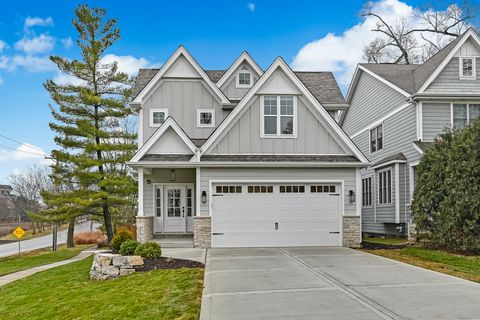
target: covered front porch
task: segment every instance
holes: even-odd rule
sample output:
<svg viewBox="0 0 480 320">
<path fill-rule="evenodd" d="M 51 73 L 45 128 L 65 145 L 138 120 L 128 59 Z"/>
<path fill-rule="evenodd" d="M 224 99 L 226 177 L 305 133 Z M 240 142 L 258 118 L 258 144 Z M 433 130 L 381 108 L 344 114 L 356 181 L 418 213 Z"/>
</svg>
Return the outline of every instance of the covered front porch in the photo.
<svg viewBox="0 0 480 320">
<path fill-rule="evenodd" d="M 138 187 L 139 191 L 137 223 L 137 237 L 140 242 L 154 240 L 159 242 L 165 247 L 174 246 L 193 246 L 194 221 L 199 203 L 200 199 L 197 199 L 197 168 L 143 168 L 138 168 Z"/>
</svg>

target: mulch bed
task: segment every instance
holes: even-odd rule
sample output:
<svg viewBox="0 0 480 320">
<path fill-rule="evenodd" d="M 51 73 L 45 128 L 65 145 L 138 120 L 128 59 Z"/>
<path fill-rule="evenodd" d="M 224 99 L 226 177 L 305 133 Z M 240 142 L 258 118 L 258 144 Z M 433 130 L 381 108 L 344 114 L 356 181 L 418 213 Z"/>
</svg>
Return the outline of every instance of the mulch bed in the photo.
<svg viewBox="0 0 480 320">
<path fill-rule="evenodd" d="M 161 269 L 169 269 L 192 268 L 204 268 L 205 266 L 204 264 L 199 262 L 190 260 L 178 259 L 163 257 L 152 259 L 144 259 L 144 263 L 143 267 L 137 269 L 137 271 L 142 272 Z"/>
<path fill-rule="evenodd" d="M 377 250 L 388 249 L 401 249 L 406 247 L 406 245 L 392 245 L 375 243 L 367 242 L 362 242 L 362 248 L 366 249 Z"/>
</svg>

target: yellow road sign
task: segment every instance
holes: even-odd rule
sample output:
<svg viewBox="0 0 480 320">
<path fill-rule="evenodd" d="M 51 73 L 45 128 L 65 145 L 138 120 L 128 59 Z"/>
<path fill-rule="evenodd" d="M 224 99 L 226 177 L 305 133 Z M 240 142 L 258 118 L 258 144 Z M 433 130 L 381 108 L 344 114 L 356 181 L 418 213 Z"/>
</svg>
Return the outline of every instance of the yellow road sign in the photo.
<svg viewBox="0 0 480 320">
<path fill-rule="evenodd" d="M 25 233 L 25 232 L 21 227 L 17 227 L 13 232 L 13 233 L 19 240 Z"/>
</svg>

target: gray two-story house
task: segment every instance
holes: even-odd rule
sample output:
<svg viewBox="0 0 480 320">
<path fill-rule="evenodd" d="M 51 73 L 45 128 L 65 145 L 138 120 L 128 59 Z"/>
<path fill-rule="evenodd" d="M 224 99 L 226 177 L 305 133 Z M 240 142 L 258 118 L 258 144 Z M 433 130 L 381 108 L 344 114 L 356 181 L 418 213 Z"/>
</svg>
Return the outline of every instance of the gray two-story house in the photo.
<svg viewBox="0 0 480 320">
<path fill-rule="evenodd" d="M 361 172 L 362 184 L 362 230 L 367 233 L 400 234 L 407 234 L 410 218 L 410 206 L 416 179 L 416 168 L 422 155 L 430 143 L 448 127 L 459 129 L 480 115 L 480 40 L 477 34 L 470 29 L 424 63 L 417 65 L 375 64 L 359 64 L 348 91 L 346 99 L 350 106 L 347 112 L 343 113 L 341 119 L 342 127 L 372 164 Z"/>
<path fill-rule="evenodd" d="M 358 246 L 360 242 L 360 185 L 360 170 L 368 165 L 368 161 L 337 123 L 339 115 L 348 107 L 331 72 L 293 72 L 280 56 L 266 70 L 262 70 L 247 52 L 243 52 L 227 70 L 204 70 L 184 47 L 180 46 L 160 69 L 141 69 L 135 84 L 131 105 L 138 110 L 138 137 L 139 149 L 129 163 L 138 173 L 138 197 L 137 236 L 141 242 L 156 237 L 180 236 L 191 237 L 192 245 L 204 247 L 350 246 Z"/>
</svg>

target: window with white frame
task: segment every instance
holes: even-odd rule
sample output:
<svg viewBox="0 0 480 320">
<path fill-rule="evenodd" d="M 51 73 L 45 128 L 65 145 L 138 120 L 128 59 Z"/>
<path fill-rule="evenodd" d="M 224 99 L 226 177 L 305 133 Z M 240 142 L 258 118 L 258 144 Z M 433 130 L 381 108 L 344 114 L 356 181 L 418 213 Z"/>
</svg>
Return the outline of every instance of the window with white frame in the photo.
<svg viewBox="0 0 480 320">
<path fill-rule="evenodd" d="M 150 126 L 153 127 L 158 127 L 162 125 L 168 116 L 168 109 L 159 109 L 155 108 L 150 110 Z"/>
<path fill-rule="evenodd" d="M 263 118 L 261 121 L 263 127 L 262 134 L 263 137 L 276 136 L 291 137 L 295 137 L 296 133 L 296 97 L 292 96 L 272 96 L 263 96 L 262 103 L 262 114 Z"/>
<path fill-rule="evenodd" d="M 460 78 L 463 79 L 472 79 L 472 80 L 476 79 L 476 68 L 475 57 L 460 57 L 459 62 L 460 70 Z"/>
<path fill-rule="evenodd" d="M 251 87 L 253 82 L 252 79 L 252 75 L 250 71 L 246 70 L 240 70 L 237 74 L 237 79 L 236 84 L 237 88 L 249 88 Z"/>
<path fill-rule="evenodd" d="M 454 129 L 459 130 L 463 129 L 466 125 L 480 116 L 480 103 L 476 104 L 469 104 L 463 103 L 459 104 L 455 103 L 452 106 L 452 125 Z"/>
<path fill-rule="evenodd" d="M 379 205 L 386 204 L 391 204 L 392 202 L 392 170 L 388 169 L 378 172 L 378 203 Z"/>
<path fill-rule="evenodd" d="M 370 130 L 370 152 L 375 152 L 383 149 L 383 126 L 382 124 Z"/>
<path fill-rule="evenodd" d="M 215 110 L 213 109 L 198 109 L 197 112 L 197 127 L 214 127 L 215 125 Z"/>
<path fill-rule="evenodd" d="M 371 190 L 372 182 L 372 178 L 370 177 L 368 178 L 366 178 L 362 179 L 362 205 L 365 207 L 371 206 L 372 204 L 372 194 Z"/>
</svg>

